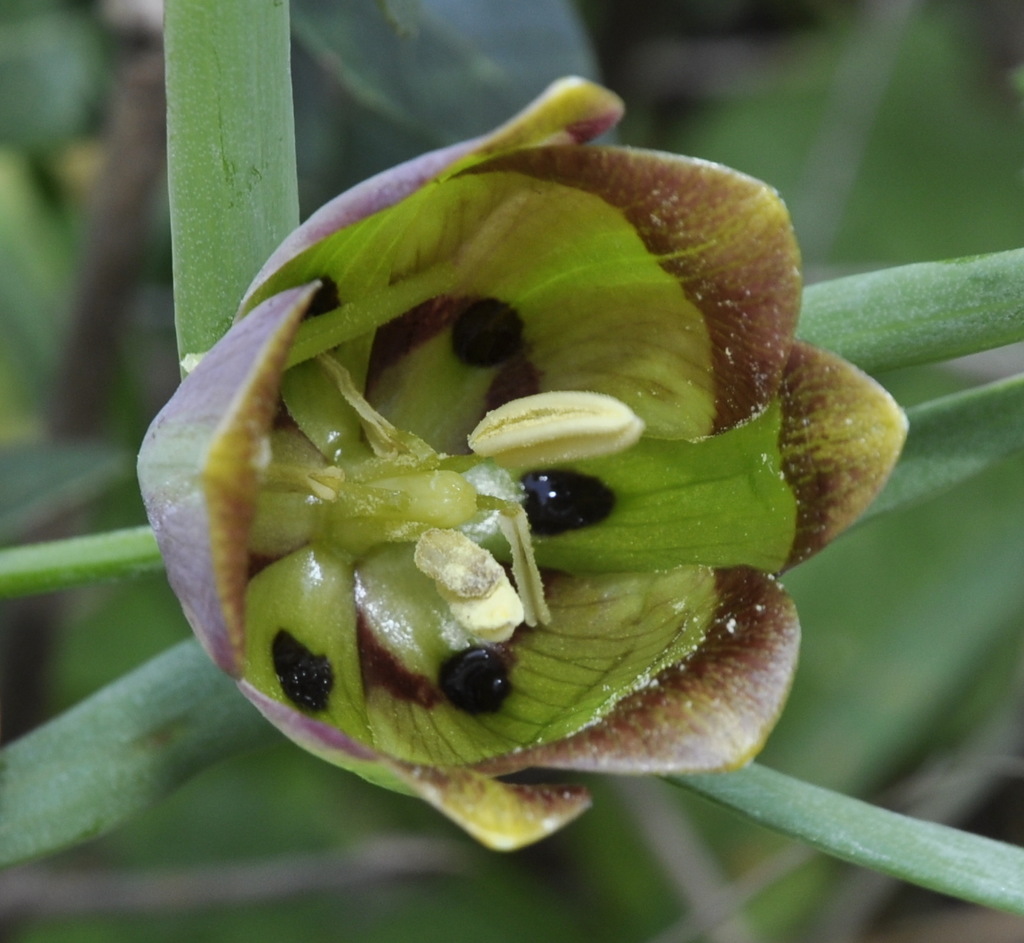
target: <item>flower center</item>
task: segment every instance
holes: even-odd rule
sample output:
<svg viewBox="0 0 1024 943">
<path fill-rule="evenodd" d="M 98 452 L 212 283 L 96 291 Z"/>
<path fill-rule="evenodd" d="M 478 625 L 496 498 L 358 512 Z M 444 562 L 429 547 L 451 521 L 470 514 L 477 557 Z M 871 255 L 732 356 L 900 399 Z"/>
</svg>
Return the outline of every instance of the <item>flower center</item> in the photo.
<svg viewBox="0 0 1024 943">
<path fill-rule="evenodd" d="M 513 400 L 486 414 L 467 439 L 473 455 L 452 456 L 437 452 L 421 438 L 394 426 L 365 399 L 345 367 L 331 355 L 320 355 L 315 363 L 347 408 L 351 420 L 361 434 L 359 446 L 340 452 L 332 464 L 318 451 L 313 462 L 298 449 L 275 446 L 264 477 L 266 491 L 299 497 L 303 510 L 313 507 L 311 533 L 355 561 L 382 543 L 404 542 L 414 544 L 413 563 L 430 580 L 455 621 L 471 639 L 484 644 L 505 642 L 520 624 L 536 625 L 550 619 L 524 504 L 528 497 L 511 470 L 619 452 L 638 441 L 644 424 L 627 406 L 610 396 L 580 391 L 546 392 Z"/>
</svg>

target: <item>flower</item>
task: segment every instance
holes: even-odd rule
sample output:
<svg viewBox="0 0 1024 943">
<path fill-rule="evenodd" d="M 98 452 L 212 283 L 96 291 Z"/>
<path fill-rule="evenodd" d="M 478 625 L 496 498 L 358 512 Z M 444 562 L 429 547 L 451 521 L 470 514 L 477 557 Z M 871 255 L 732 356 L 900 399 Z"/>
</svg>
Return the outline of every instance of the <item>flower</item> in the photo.
<svg viewBox="0 0 1024 943">
<path fill-rule="evenodd" d="M 510 784 L 499 776 L 535 766 L 616 773 L 696 772 L 736 768 L 757 753 L 783 706 L 796 663 L 799 629 L 796 613 L 775 575 L 820 549 L 859 515 L 884 483 L 905 437 L 905 417 L 883 389 L 843 360 L 794 339 L 801 292 L 798 252 L 785 209 L 770 187 L 724 167 L 674 155 L 583 144 L 617 122 L 622 105 L 610 92 L 581 80 L 564 80 L 496 133 L 397 166 L 335 199 L 291 235 L 257 276 L 229 333 L 201 359 L 148 431 L 138 462 L 141 487 L 173 587 L 201 644 L 269 720 L 312 752 L 385 786 L 423 797 L 492 848 L 514 848 L 544 836 L 579 814 L 590 801 L 580 786 Z"/>
</svg>

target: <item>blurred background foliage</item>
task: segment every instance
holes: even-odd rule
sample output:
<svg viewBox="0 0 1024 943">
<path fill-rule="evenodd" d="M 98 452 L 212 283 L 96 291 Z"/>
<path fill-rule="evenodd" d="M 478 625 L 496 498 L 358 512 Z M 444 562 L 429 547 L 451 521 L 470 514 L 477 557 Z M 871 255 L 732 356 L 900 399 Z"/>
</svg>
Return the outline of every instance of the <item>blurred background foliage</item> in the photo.
<svg viewBox="0 0 1024 943">
<path fill-rule="evenodd" d="M 294 76 L 301 201 L 304 215 L 345 186 L 420 151 L 484 131 L 503 120 L 560 74 L 599 76 L 628 101 L 620 141 L 716 159 L 772 182 L 791 206 L 810 281 L 902 263 L 990 252 L 1024 245 L 1024 128 L 1016 70 L 1024 60 L 1024 5 L 1011 0 L 482 0 L 293 0 Z M 596 808 L 571 828 L 534 848 L 505 857 L 482 851 L 421 803 L 375 789 L 284 743 L 222 763 L 116 833 L 42 863 L 0 874 L 0 940 L 21 943 L 164 940 L 548 941 L 993 941 L 1024 939 L 1024 921 L 958 904 L 825 860 L 658 781 L 591 781 Z M 147 3 L 0 0 L 0 544 L 144 522 L 130 460 L 150 419 L 176 383 L 166 199 L 161 167 L 158 9 Z M 928 503 L 865 524 L 787 578 L 804 625 L 803 659 L 790 704 L 762 758 L 764 763 L 816 783 L 1016 843 L 1024 841 L 1021 629 L 1024 624 L 1024 459 L 1017 458 Z M 8 605 L 0 612 L 4 733 L 8 738 L 73 704 L 188 634 L 163 578 L 147 579 Z M 907 405 L 1024 368 L 1024 353 L 1017 347 L 881 378 Z"/>
</svg>

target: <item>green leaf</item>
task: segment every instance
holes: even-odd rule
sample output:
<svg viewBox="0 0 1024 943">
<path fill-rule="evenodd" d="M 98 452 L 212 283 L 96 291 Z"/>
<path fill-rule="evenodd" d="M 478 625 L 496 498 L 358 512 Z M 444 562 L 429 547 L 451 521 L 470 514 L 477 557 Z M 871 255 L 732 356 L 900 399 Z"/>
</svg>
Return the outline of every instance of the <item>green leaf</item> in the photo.
<svg viewBox="0 0 1024 943">
<path fill-rule="evenodd" d="M 935 362 L 1024 340 L 1024 248 L 1010 251 L 942 262 L 921 263 L 828 281 L 806 288 L 798 334 L 802 339 L 835 352 L 871 372 L 899 367 Z"/>
<path fill-rule="evenodd" d="M 66 141 L 83 132 L 99 99 L 102 63 L 101 35 L 95 17 L 83 11 L 34 9 L 20 14 L 0 13 L 0 85 L 6 92 L 0 99 L 0 145 L 39 148 Z"/>
<path fill-rule="evenodd" d="M 212 4 L 201 0 L 171 0 L 166 5 L 166 36 L 168 123 L 168 166 L 177 331 L 180 355 L 205 352 L 228 329 L 246 287 L 272 250 L 298 223 L 294 137 L 289 61 L 288 4 L 283 2 L 253 4 L 231 0 Z"/>
<path fill-rule="evenodd" d="M 272 742 L 277 736 L 193 641 L 178 645 L 51 722 L 0 750 L 0 867 L 25 861 L 100 835 L 142 809 L 167 796 L 189 778 L 221 758 Z"/>
<path fill-rule="evenodd" d="M 0 481 L 4 482 L 0 494 L 0 540 L 4 540 L 34 523 L 54 517 L 95 495 L 106 486 L 124 475 L 126 467 L 123 455 L 111 447 L 98 445 L 71 445 L 65 446 L 45 444 L 0 448 Z"/>
<path fill-rule="evenodd" d="M 527 0 L 511 5 L 494 0 L 419 0 L 414 16 L 402 11 L 410 4 L 387 2 L 388 9 L 409 29 L 397 32 L 374 5 L 353 0 L 298 0 L 293 5 L 293 26 L 298 46 L 316 63 L 315 73 L 303 57 L 297 57 L 296 95 L 297 123 L 305 151 L 298 157 L 312 168 L 333 167 L 330 179 L 316 180 L 315 206 L 346 186 L 419 153 L 481 133 L 505 120 L 551 81 L 565 75 L 595 76 L 596 63 L 571 5 L 563 0 Z M 345 107 L 336 107 L 340 89 Z"/>
<path fill-rule="evenodd" d="M 130 529 L 0 549 L 0 599 L 64 589 L 110 579 L 118 579 L 158 570 L 164 566 L 152 532 L 148 526 Z"/>
<path fill-rule="evenodd" d="M 0 321 L 4 341 L 0 349 L 0 369 L 4 375 L 0 392 L 0 438 L 9 430 L 16 432 L 27 419 L 18 413 L 18 406 L 28 414 L 27 400 L 42 400 L 54 365 L 57 346 L 61 333 L 55 313 L 61 308 L 71 265 L 71 256 L 68 235 L 50 197 L 43 192 L 34 174 L 31 161 L 11 149 L 0 154 Z"/>
<path fill-rule="evenodd" d="M 872 516 L 897 509 L 932 496 L 972 476 L 1024 447 L 1024 374 L 928 402 L 908 410 L 910 430 L 900 461 L 886 487 L 865 517 Z"/>
<path fill-rule="evenodd" d="M 913 819 L 816 786 L 754 764 L 729 774 L 670 777 L 669 781 L 741 814 L 762 825 L 802 841 L 830 855 L 961 899 L 1024 915 L 1024 850 L 942 825 Z"/>
</svg>

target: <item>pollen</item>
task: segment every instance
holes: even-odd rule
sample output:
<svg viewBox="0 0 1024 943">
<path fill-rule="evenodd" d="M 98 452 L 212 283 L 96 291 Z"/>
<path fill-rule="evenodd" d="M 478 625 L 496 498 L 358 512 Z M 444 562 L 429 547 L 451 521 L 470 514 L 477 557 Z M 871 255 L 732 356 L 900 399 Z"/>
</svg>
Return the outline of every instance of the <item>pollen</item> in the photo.
<svg viewBox="0 0 1024 943">
<path fill-rule="evenodd" d="M 414 562 L 418 569 L 433 580 L 441 597 L 447 602 L 454 618 L 470 635 L 488 642 L 507 641 L 524 618 L 523 604 L 503 568 L 488 551 L 476 544 L 458 530 L 429 529 L 421 535 L 415 547 Z"/>
<path fill-rule="evenodd" d="M 628 405 L 609 395 L 584 391 L 550 391 L 513 400 L 487 413 L 468 437 L 469 447 L 479 456 L 491 458 L 505 467 L 544 465 L 618 453 L 636 443 L 644 430 L 644 423 Z"/>
</svg>

